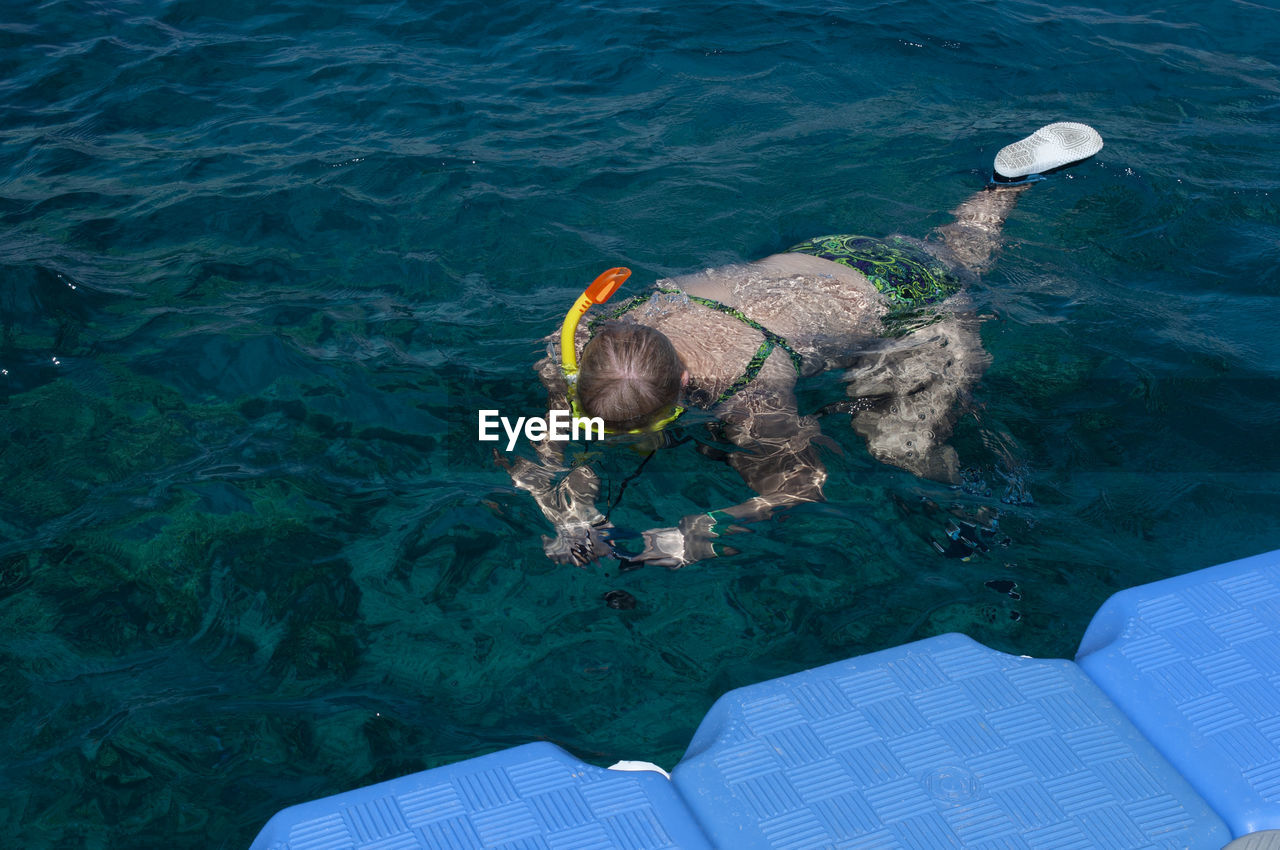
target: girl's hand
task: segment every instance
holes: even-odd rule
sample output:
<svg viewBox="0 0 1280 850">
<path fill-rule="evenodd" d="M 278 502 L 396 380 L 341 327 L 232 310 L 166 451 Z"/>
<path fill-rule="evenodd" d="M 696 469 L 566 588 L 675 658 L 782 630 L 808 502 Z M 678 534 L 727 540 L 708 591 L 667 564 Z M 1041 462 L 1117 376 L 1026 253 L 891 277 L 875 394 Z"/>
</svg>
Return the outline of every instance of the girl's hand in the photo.
<svg viewBox="0 0 1280 850">
<path fill-rule="evenodd" d="M 683 517 L 678 527 L 657 528 L 644 531 L 641 535 L 645 544 L 644 549 L 639 555 L 624 558 L 624 566 L 639 566 L 645 564 L 666 567 L 673 570 L 698 561 L 716 557 L 720 554 L 716 551 L 712 541 L 718 536 L 714 531 L 715 520 L 706 513 Z"/>
<path fill-rule="evenodd" d="M 567 526 L 560 526 L 557 530 L 557 537 L 553 539 L 547 536 L 542 536 L 544 551 L 549 558 L 558 564 L 572 564 L 581 568 L 603 557 L 618 557 L 610 543 L 610 537 L 614 527 L 609 521 L 603 519 L 594 524 L 578 523 Z"/>
</svg>

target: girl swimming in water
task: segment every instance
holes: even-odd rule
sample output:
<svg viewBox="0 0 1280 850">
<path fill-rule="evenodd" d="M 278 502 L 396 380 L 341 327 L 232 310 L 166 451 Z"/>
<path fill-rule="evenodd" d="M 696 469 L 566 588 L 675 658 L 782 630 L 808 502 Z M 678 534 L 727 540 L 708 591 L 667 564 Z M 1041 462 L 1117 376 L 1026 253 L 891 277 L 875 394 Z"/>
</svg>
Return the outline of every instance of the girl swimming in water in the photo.
<svg viewBox="0 0 1280 850">
<path fill-rule="evenodd" d="M 821 435 L 814 418 L 798 413 L 794 391 L 797 379 L 842 368 L 848 399 L 840 404 L 876 459 L 927 478 L 954 483 L 960 474 L 957 453 L 947 444 L 961 399 L 988 363 L 964 291 L 964 284 L 989 268 L 999 244 L 1002 225 L 1024 190 L 1048 172 L 1082 161 L 1102 148 L 1101 136 L 1086 124 L 1052 123 L 997 153 L 992 182 L 955 209 L 955 221 L 934 230 L 926 240 L 835 235 L 815 238 L 753 263 L 723 267 L 658 282 L 653 292 L 632 298 L 581 326 L 576 323 L 589 301 L 581 299 L 566 321 L 561 348 L 552 345 L 536 368 L 549 392 L 549 408 L 602 419 L 607 432 L 653 434 L 695 410 L 704 411 L 735 450 L 721 454 L 757 495 L 744 503 L 684 517 L 675 526 L 644 531 L 642 552 L 623 560 L 675 568 L 716 555 L 715 542 L 732 526 L 767 518 L 781 507 L 822 500 L 826 473 L 814 445 Z M 558 535 L 543 540 L 552 560 L 580 565 L 612 554 L 617 532 L 596 506 L 600 480 L 587 464 L 565 471 L 560 445 L 549 439 L 535 444 L 540 462 L 518 459 L 508 467 L 516 486 L 531 492 Z"/>
</svg>

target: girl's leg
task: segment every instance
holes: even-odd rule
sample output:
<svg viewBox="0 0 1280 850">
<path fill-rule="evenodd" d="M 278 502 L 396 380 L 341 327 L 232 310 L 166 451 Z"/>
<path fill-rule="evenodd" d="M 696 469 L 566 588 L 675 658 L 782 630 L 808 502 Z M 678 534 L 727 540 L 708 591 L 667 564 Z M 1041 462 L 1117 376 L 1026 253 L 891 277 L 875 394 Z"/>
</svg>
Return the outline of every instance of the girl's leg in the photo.
<svg viewBox="0 0 1280 850">
<path fill-rule="evenodd" d="M 1080 162 L 1098 153 L 1103 148 L 1103 140 L 1096 130 L 1085 124 L 1073 122 L 1058 122 L 1043 126 L 1027 137 L 1003 148 L 997 153 L 994 163 L 994 180 L 999 181 L 1021 181 L 1014 183 L 995 182 L 963 203 L 955 211 L 956 221 L 934 230 L 935 239 L 940 238 L 942 244 L 938 253 L 961 267 L 978 274 L 989 269 L 999 245 L 1002 225 L 1031 179 Z"/>
<path fill-rule="evenodd" d="M 954 211 L 955 221 L 935 229 L 932 234 L 934 239 L 941 239 L 946 259 L 979 276 L 989 270 L 1000 245 L 1003 225 L 1021 195 L 1031 184 L 1024 184 L 1010 186 L 995 185 L 973 195 Z"/>
<path fill-rule="evenodd" d="M 846 392 L 852 399 L 851 426 L 866 439 L 871 456 L 924 478 L 951 483 L 959 482 L 959 461 L 955 451 L 947 442 L 958 414 L 957 405 L 982 375 L 989 359 L 980 343 L 977 322 L 971 315 L 954 315 L 900 338 L 883 340 L 879 346 L 868 347 L 845 374 Z"/>
</svg>

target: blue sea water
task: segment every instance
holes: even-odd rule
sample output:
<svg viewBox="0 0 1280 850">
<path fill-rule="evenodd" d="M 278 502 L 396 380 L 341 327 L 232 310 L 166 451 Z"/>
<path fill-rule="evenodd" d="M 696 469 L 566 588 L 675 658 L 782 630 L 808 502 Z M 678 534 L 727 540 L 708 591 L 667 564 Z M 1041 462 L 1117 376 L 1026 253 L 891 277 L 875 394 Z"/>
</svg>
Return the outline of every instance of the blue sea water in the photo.
<svg viewBox="0 0 1280 850">
<path fill-rule="evenodd" d="M 1280 546 L 1280 65 L 1280 13 L 1274 3 L 1196 0 L 1162 8 L 1126 0 L 1099 7 L 1010 0 L 707 3 L 387 2 L 200 0 L 9 1 L 0 12 L 0 782 L 0 833 L 24 848 L 244 847 L 272 812 L 298 801 L 545 737 L 593 763 L 640 757 L 673 765 L 709 704 L 725 689 L 954 629 L 1010 653 L 1069 657 L 1095 607 L 1117 589 Z M 876 463 L 840 417 L 826 417 L 828 498 L 734 539 L 738 554 L 681 570 L 555 567 L 542 553 L 543 518 L 475 436 L 479 408 L 536 414 L 544 396 L 530 367 L 573 297 L 604 267 L 629 265 L 634 288 L 663 276 L 759 257 L 821 232 L 924 233 L 979 186 L 1002 145 L 1053 119 L 1090 122 L 1108 142 L 1100 156 L 1029 191 L 1010 220 L 998 268 L 972 290 L 992 363 L 955 433 L 967 484 L 951 489 Z M 615 518 L 638 529 L 746 497 L 732 472 L 682 446 L 657 455 L 622 493 Z M 611 501 L 638 463 L 623 449 L 599 458 Z M 800 396 L 807 410 L 841 397 L 836 377 L 814 380 Z M 966 559 L 938 554 L 958 527 L 979 544 Z M 619 588 L 637 597 L 634 610 L 611 610 L 602 595 Z"/>
</svg>

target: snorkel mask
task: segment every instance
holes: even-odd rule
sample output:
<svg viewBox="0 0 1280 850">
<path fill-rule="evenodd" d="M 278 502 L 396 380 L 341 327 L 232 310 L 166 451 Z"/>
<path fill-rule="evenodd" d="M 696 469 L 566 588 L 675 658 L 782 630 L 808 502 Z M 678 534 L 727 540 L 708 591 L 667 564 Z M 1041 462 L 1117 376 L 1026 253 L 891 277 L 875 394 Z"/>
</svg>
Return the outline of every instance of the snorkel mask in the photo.
<svg viewBox="0 0 1280 850">
<path fill-rule="evenodd" d="M 568 397 L 573 417 L 584 417 L 585 413 L 581 410 L 576 397 L 576 386 L 578 371 L 575 347 L 576 331 L 582 317 L 591 306 L 604 304 L 621 286 L 631 274 L 630 268 L 616 267 L 601 273 L 576 300 L 565 316 L 561 330 L 561 363 L 568 387 Z M 679 418 L 685 409 L 677 404 L 670 415 L 644 428 L 634 429 L 623 432 L 617 432 L 606 429 L 606 433 L 642 434 L 661 430 Z"/>
</svg>

